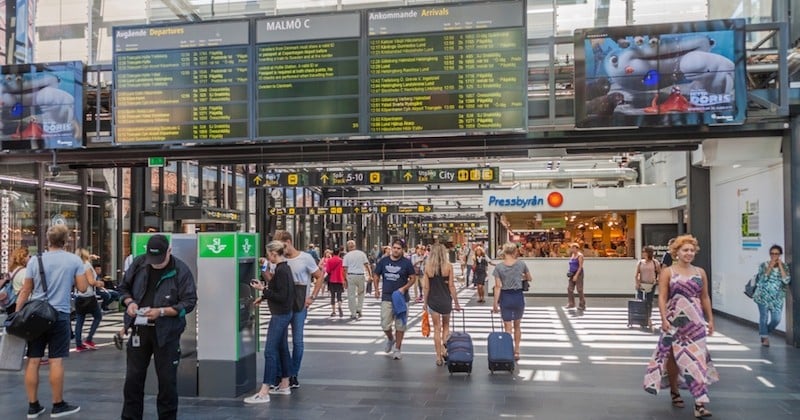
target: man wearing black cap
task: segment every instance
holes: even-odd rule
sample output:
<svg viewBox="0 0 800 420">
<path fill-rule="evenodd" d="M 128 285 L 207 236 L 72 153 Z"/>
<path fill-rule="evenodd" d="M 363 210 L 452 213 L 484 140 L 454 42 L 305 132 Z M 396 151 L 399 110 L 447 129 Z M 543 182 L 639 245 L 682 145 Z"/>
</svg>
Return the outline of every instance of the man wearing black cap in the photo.
<svg viewBox="0 0 800 420">
<path fill-rule="evenodd" d="M 195 282 L 191 272 L 185 263 L 172 255 L 168 240 L 164 235 L 155 234 L 148 240 L 146 252 L 134 260 L 119 287 L 122 304 L 126 306 L 126 325 L 134 325 L 127 347 L 127 368 L 124 389 L 124 404 L 121 416 L 123 420 L 142 419 L 145 378 L 151 355 L 154 360 L 159 386 L 157 401 L 158 416 L 160 420 L 177 418 L 178 401 L 177 384 L 177 370 L 180 357 L 180 337 L 186 326 L 185 315 L 194 309 L 197 299 Z"/>
</svg>

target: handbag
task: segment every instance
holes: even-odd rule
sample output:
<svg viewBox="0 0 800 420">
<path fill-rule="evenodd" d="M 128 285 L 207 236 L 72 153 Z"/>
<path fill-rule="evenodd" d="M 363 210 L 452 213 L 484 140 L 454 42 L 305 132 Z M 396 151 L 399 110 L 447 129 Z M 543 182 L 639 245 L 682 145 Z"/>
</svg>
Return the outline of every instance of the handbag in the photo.
<svg viewBox="0 0 800 420">
<path fill-rule="evenodd" d="M 571 277 L 575 276 L 576 272 L 570 271 L 569 270 L 566 274 L 566 276 L 569 278 L 573 278 Z"/>
<path fill-rule="evenodd" d="M 423 337 L 429 337 L 430 335 L 430 328 L 429 315 L 428 311 L 423 311 L 421 323 L 421 329 Z"/>
<path fill-rule="evenodd" d="M 752 299 L 756 291 L 759 274 L 756 274 L 745 284 L 744 293 L 746 296 Z"/>
<path fill-rule="evenodd" d="M 24 339 L 29 342 L 38 338 L 51 328 L 58 318 L 58 313 L 52 305 L 47 300 L 47 292 L 48 290 L 41 255 L 37 255 L 39 266 L 39 271 L 42 282 L 42 288 L 45 295 L 45 299 L 30 300 L 21 308 L 7 319 L 5 325 L 7 333 Z"/>
<path fill-rule="evenodd" d="M 641 283 L 640 286 L 640 290 L 641 290 L 646 293 L 650 293 L 654 290 L 655 284 L 656 283 Z"/>
<path fill-rule="evenodd" d="M 75 296 L 75 310 L 77 314 L 84 315 L 89 314 L 93 314 L 98 306 L 97 299 L 94 295 L 90 296 Z"/>
<path fill-rule="evenodd" d="M 522 290 L 525 291 L 529 291 L 530 285 L 530 281 L 528 280 L 523 280 L 522 283 Z"/>
</svg>

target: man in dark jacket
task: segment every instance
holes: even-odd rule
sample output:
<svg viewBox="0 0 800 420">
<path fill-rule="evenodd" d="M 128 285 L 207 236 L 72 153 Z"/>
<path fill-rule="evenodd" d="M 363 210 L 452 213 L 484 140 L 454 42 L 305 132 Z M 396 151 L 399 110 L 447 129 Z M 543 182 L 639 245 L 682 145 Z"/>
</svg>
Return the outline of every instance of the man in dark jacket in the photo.
<svg viewBox="0 0 800 420">
<path fill-rule="evenodd" d="M 176 419 L 178 407 L 177 372 L 180 355 L 180 337 L 186 326 L 185 315 L 193 310 L 197 302 L 196 286 L 192 273 L 184 262 L 172 255 L 168 240 L 164 235 L 156 234 L 148 240 L 146 253 L 136 258 L 125 275 L 119 289 L 122 304 L 126 306 L 126 325 L 134 324 L 128 344 L 126 378 L 124 388 L 124 403 L 121 418 L 125 420 L 132 419 L 142 419 L 146 372 L 152 355 L 159 384 L 157 403 L 159 420 Z"/>
</svg>

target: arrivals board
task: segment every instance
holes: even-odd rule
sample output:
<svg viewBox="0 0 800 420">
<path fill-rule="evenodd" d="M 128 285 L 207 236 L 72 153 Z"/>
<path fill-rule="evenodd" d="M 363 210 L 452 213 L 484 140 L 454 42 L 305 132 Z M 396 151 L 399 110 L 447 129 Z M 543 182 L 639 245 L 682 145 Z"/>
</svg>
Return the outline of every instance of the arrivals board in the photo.
<svg viewBox="0 0 800 420">
<path fill-rule="evenodd" d="M 527 63 L 524 1 L 514 0 L 456 5 L 437 5 L 336 13 L 265 17 L 226 21 L 113 28 L 114 141 L 118 144 L 189 143 L 361 139 L 415 135 L 479 135 L 527 131 Z"/>
<path fill-rule="evenodd" d="M 515 1 L 454 6 L 436 5 L 421 7 L 368 11 L 369 131 L 372 135 L 448 133 L 524 132 L 527 128 L 527 73 L 525 15 L 522 2 Z"/>
<path fill-rule="evenodd" d="M 349 136 L 359 134 L 360 92 L 360 39 L 361 15 L 357 13 L 278 17 L 256 21 L 256 134 L 258 138 L 313 137 Z"/>
<path fill-rule="evenodd" d="M 114 114 L 115 140 L 116 144 L 225 141 L 250 139 L 250 53 L 249 21 L 232 21 L 228 22 L 186 24 L 182 25 L 114 28 Z"/>
</svg>

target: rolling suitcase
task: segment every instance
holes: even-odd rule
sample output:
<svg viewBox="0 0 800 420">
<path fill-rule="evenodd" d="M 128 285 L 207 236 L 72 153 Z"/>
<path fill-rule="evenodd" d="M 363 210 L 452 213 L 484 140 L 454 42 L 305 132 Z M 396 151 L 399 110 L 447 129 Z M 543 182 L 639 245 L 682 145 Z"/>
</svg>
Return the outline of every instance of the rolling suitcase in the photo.
<svg viewBox="0 0 800 420">
<path fill-rule="evenodd" d="M 455 320 L 453 315 L 453 325 L 451 334 L 446 343 L 447 353 L 447 366 L 450 374 L 460 372 L 471 374 L 474 356 L 472 339 L 470 335 L 466 333 L 465 326 L 465 316 L 462 310 L 462 332 L 455 332 Z"/>
<path fill-rule="evenodd" d="M 492 324 L 492 332 L 487 336 L 488 367 L 492 374 L 496 371 L 501 370 L 506 370 L 512 373 L 515 369 L 514 350 L 514 345 L 512 335 L 504 331 L 495 331 L 493 312 L 491 316 Z"/>
<path fill-rule="evenodd" d="M 649 327 L 650 323 L 650 317 L 649 308 L 646 301 L 644 299 L 645 296 L 644 291 L 637 291 L 634 299 L 628 301 L 628 312 L 627 310 L 628 320 L 627 325 L 629 328 L 633 325 L 638 325 L 642 327 Z"/>
</svg>

